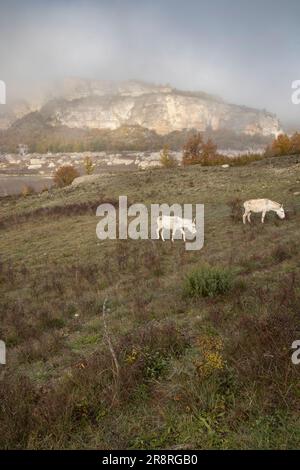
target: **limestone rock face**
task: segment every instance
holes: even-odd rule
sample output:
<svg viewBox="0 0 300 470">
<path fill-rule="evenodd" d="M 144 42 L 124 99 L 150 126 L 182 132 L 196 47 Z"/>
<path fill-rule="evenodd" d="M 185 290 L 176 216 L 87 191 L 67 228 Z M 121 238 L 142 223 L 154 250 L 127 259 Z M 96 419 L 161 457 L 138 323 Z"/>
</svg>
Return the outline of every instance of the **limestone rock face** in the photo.
<svg viewBox="0 0 300 470">
<path fill-rule="evenodd" d="M 187 129 L 196 129 L 200 131 L 227 129 L 251 135 L 258 134 L 267 136 L 272 134 L 276 135 L 281 131 L 279 122 L 276 116 L 266 111 L 227 103 L 218 97 L 201 92 L 185 92 L 166 86 L 160 86 L 137 81 L 116 82 L 78 79 L 67 79 L 47 95 L 52 98 L 39 109 L 50 125 L 55 126 L 63 125 L 71 128 L 94 129 L 117 129 L 123 125 L 130 126 L 138 125 L 161 134 L 166 134 L 173 131 Z M 9 121 L 0 117 L 0 127 L 7 127 L 13 120 L 12 115 Z M 22 115 L 27 112 L 23 108 Z M 28 105 L 29 113 L 32 108 Z"/>
<path fill-rule="evenodd" d="M 180 95 L 175 92 L 149 93 L 137 96 L 121 95 L 82 98 L 70 101 L 65 101 L 57 103 L 55 111 L 50 117 L 53 126 L 59 124 L 75 128 L 91 128 L 116 129 L 123 125 L 138 125 L 155 131 L 159 134 L 166 134 L 173 131 L 185 129 L 195 129 L 202 131 L 212 128 L 213 130 L 228 129 L 251 135 L 257 134 L 266 135 L 277 134 L 280 130 L 280 125 L 276 116 L 267 112 L 229 104 L 220 101 L 198 97 Z"/>
</svg>

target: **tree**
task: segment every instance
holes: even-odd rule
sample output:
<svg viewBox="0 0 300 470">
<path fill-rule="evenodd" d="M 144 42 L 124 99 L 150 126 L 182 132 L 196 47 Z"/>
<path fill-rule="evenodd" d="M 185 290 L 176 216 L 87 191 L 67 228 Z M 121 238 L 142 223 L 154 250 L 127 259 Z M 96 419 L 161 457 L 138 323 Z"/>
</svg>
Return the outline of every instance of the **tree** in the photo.
<svg viewBox="0 0 300 470">
<path fill-rule="evenodd" d="M 170 154 L 168 145 L 164 145 L 164 146 L 161 152 L 160 153 L 160 162 L 163 167 L 168 168 L 173 168 L 177 166 L 177 162 Z"/>
<path fill-rule="evenodd" d="M 281 134 L 275 139 L 274 139 L 270 147 L 267 148 L 266 152 L 267 156 L 281 156 L 290 154 L 292 151 L 292 143 L 288 135 L 286 134 Z"/>
<path fill-rule="evenodd" d="M 202 159 L 203 161 L 208 163 L 211 162 L 217 158 L 217 147 L 211 139 L 208 139 L 208 141 L 202 145 Z"/>
<path fill-rule="evenodd" d="M 296 154 L 300 153 L 300 133 L 296 132 L 297 133 L 294 133 L 291 139 L 291 153 Z"/>
<path fill-rule="evenodd" d="M 198 133 L 193 135 L 189 138 L 184 146 L 183 151 L 183 165 L 190 165 L 197 164 L 201 163 L 201 161 L 203 141 L 202 137 L 200 133 Z"/>
<path fill-rule="evenodd" d="M 70 185 L 73 181 L 73 180 L 79 176 L 80 176 L 79 172 L 71 165 L 66 165 L 57 169 L 57 170 L 54 175 L 54 182 L 57 186 L 61 188 Z"/>
<path fill-rule="evenodd" d="M 189 138 L 184 147 L 183 152 L 183 165 L 187 165 L 202 164 L 204 165 L 217 163 L 219 157 L 217 153 L 217 147 L 211 139 L 209 139 L 205 143 L 200 133 L 198 133 Z"/>
<path fill-rule="evenodd" d="M 90 175 L 94 172 L 95 168 L 95 165 L 90 157 L 86 156 L 84 160 L 84 166 L 86 175 Z"/>
</svg>

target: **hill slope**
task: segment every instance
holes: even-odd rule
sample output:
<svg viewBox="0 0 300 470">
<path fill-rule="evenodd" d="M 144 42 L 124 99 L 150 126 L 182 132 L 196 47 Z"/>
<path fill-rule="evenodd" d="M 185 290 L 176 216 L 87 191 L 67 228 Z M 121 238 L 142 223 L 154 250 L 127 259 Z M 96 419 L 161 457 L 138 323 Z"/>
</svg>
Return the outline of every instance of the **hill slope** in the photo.
<svg viewBox="0 0 300 470">
<path fill-rule="evenodd" d="M 7 342 L 7 365 L 1 371 L 0 394 L 1 448 L 277 448 L 297 448 L 300 435 L 298 407 L 300 367 L 291 363 L 291 344 L 299 335 L 300 198 L 293 194 L 299 190 L 300 170 L 297 156 L 285 159 L 266 160 L 248 166 L 227 169 L 198 167 L 105 175 L 94 185 L 66 189 L 20 199 L 2 199 L 0 203 L 1 291 L 1 307 L 0 338 Z M 127 195 L 130 202 L 205 203 L 205 246 L 200 252 L 186 252 L 182 242 L 140 241 L 99 241 L 95 236 L 97 204 L 104 201 L 117 205 L 118 195 Z M 186 298 L 182 295 L 186 274 L 205 265 L 232 270 L 235 280 L 230 292 L 208 298 Z M 288 219 L 282 222 L 269 214 L 263 227 L 254 216 L 252 226 L 242 226 L 239 205 L 235 216 L 236 197 L 242 201 L 254 197 L 266 197 L 283 202 L 288 212 Z M 105 336 L 102 312 L 105 299 L 110 310 L 106 312 L 107 327 L 120 366 L 117 375 Z M 227 203 L 232 203 L 233 213 Z"/>
</svg>

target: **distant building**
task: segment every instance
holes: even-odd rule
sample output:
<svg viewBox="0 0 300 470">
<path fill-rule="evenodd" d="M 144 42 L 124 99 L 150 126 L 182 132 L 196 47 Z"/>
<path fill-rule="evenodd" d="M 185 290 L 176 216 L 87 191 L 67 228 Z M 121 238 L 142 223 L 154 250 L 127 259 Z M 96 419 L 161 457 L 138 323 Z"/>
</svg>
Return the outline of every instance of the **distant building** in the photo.
<svg viewBox="0 0 300 470">
<path fill-rule="evenodd" d="M 18 147 L 18 154 L 21 156 L 23 156 L 27 154 L 28 152 L 28 145 L 24 144 L 19 144 Z"/>
</svg>

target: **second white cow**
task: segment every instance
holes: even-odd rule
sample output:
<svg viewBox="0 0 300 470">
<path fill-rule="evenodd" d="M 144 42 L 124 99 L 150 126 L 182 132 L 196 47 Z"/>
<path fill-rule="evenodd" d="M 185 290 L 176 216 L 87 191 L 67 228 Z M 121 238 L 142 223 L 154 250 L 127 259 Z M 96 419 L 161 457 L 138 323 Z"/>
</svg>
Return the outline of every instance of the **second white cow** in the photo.
<svg viewBox="0 0 300 470">
<path fill-rule="evenodd" d="M 253 199 L 245 202 L 244 207 L 245 211 L 243 215 L 243 222 L 245 225 L 247 219 L 250 224 L 251 222 L 251 212 L 258 213 L 262 213 L 261 223 L 264 223 L 265 216 L 268 211 L 273 211 L 277 214 L 280 219 L 285 219 L 285 212 L 282 204 L 272 201 L 268 199 Z"/>
<path fill-rule="evenodd" d="M 183 240 L 186 241 L 185 229 L 189 230 L 193 234 L 197 233 L 195 222 L 195 220 L 185 219 L 187 218 L 182 218 L 178 216 L 172 216 L 162 215 L 157 218 L 157 231 L 156 229 L 157 238 L 159 239 L 161 234 L 162 241 L 165 241 L 163 234 L 164 229 L 168 230 L 172 232 L 172 237 L 171 239 L 174 243 L 174 234 L 179 230 L 183 236 Z"/>
</svg>

